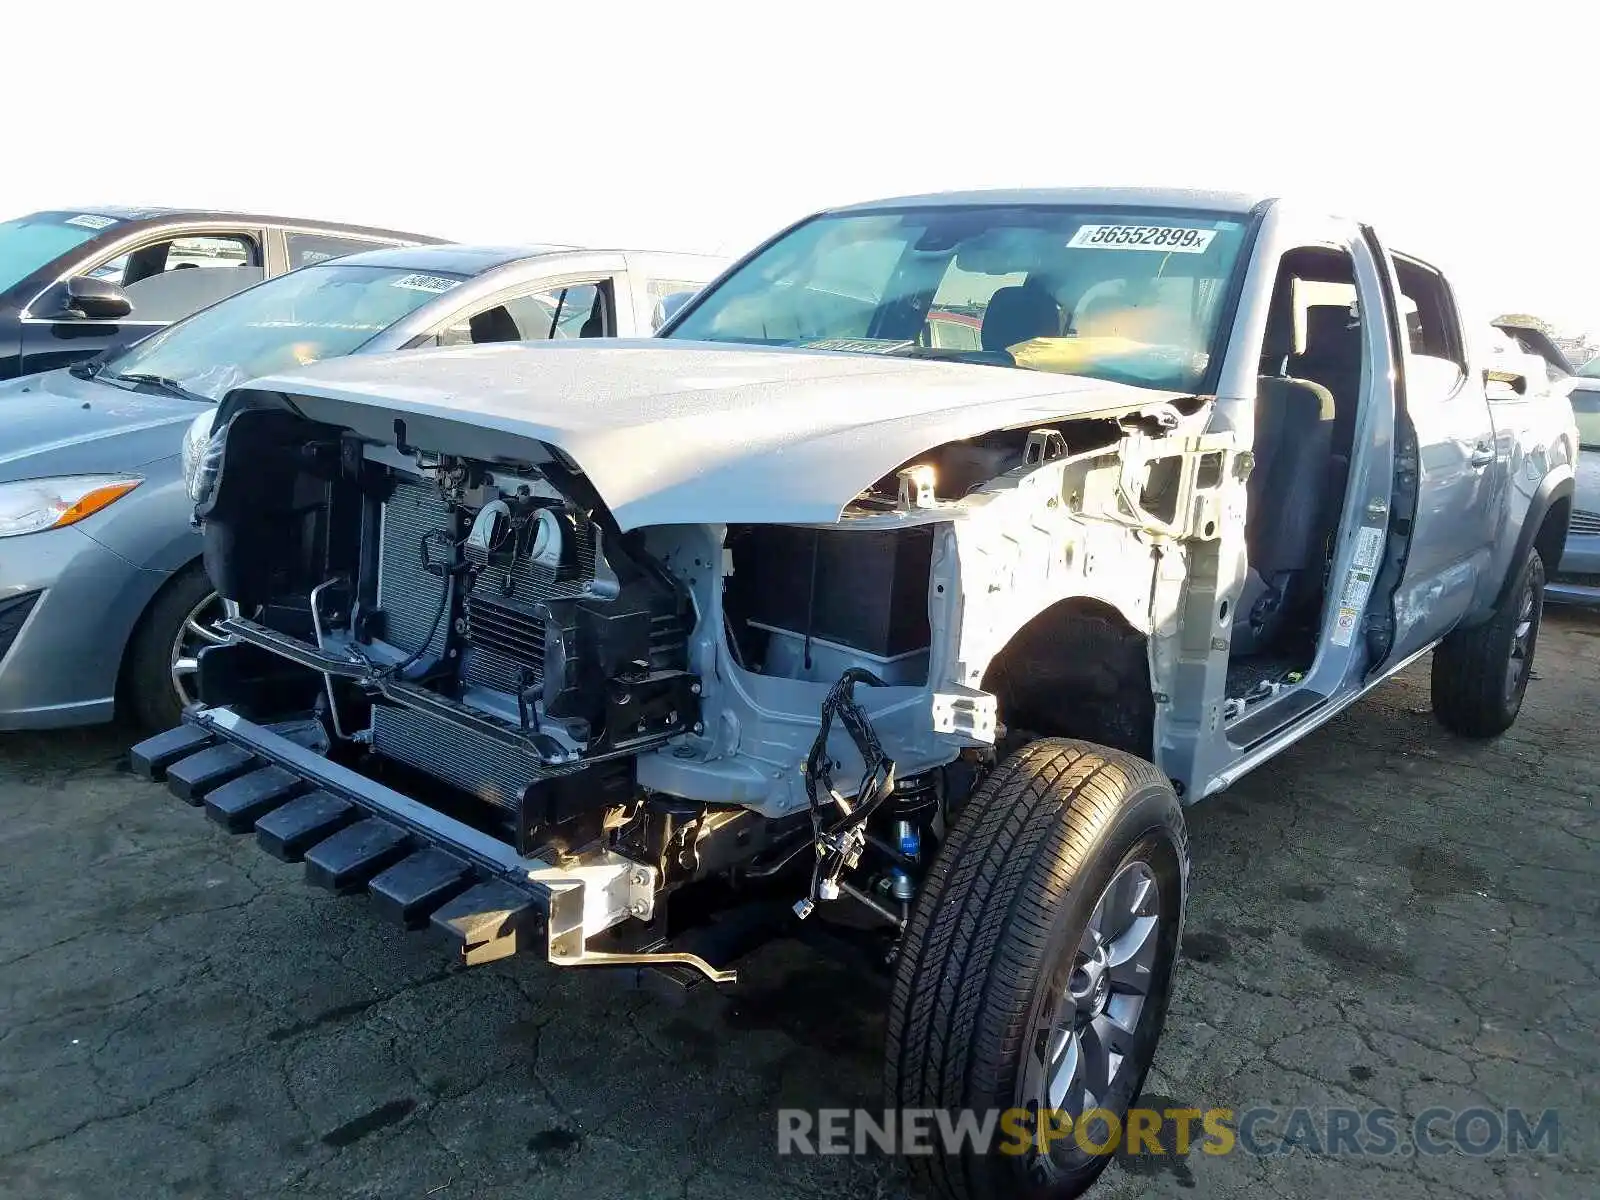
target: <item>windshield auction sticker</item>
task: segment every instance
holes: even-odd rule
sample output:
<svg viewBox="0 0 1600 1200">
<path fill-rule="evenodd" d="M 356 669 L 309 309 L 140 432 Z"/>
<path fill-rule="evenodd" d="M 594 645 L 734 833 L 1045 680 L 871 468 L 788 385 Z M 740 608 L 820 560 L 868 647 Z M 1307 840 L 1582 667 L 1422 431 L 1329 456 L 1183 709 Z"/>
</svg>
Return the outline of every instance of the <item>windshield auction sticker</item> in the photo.
<svg viewBox="0 0 1600 1200">
<path fill-rule="evenodd" d="M 1109 225 L 1090 224 L 1081 226 L 1067 243 L 1068 248 L 1082 248 L 1155 251 L 1166 253 L 1204 253 L 1216 235 L 1216 231 L 1190 227 L 1135 225 Z"/>
<path fill-rule="evenodd" d="M 96 230 L 104 229 L 116 223 L 116 219 L 108 216 L 89 214 L 80 214 L 67 219 L 66 224 Z"/>
<path fill-rule="evenodd" d="M 390 286 L 404 289 L 432 293 L 443 293 L 457 286 L 460 281 L 442 277 L 414 273 L 394 280 Z"/>
</svg>

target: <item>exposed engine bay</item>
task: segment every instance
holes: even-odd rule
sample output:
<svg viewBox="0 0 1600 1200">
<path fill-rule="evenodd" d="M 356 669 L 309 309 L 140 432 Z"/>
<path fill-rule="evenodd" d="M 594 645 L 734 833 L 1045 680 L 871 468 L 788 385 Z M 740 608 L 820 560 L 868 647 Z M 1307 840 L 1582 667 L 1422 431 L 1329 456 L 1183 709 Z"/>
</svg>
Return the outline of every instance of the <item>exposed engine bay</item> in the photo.
<svg viewBox="0 0 1600 1200">
<path fill-rule="evenodd" d="M 702 680 L 691 661 L 690 636 L 704 620 L 694 591 L 639 532 L 621 533 L 579 475 L 557 463 L 491 463 L 412 448 L 398 422 L 394 447 L 379 447 L 283 411 L 244 410 L 231 422 L 215 489 L 201 504 L 208 572 L 236 612 L 225 625 L 237 642 L 206 655 L 199 682 L 204 703 L 260 719 L 310 713 L 328 755 L 386 780 L 540 863 L 646 869 L 647 897 L 636 886 L 601 922 L 653 916 L 666 892 L 713 876 L 748 884 L 785 874 L 798 912 L 848 891 L 887 928 L 903 928 L 948 781 L 938 768 L 900 777 L 855 691 L 927 683 L 930 639 L 928 599 L 934 528 L 927 523 L 886 531 L 765 526 L 730 529 L 723 550 L 720 622 L 732 660 L 758 678 L 828 685 L 804 762 L 805 810 L 772 816 L 742 805 L 669 794 L 641 784 L 639 763 L 678 738 L 714 742 L 702 713 Z M 836 784 L 848 771 L 828 742 L 836 723 L 857 751 L 862 778 Z"/>
<path fill-rule="evenodd" d="M 310 720 L 320 752 L 486 835 L 558 881 L 583 877 L 606 903 L 586 902 L 574 962 L 665 944 L 665 899 L 692 885 L 776 890 L 799 916 L 847 895 L 890 937 L 890 955 L 951 812 L 984 774 L 1004 733 L 976 666 L 956 661 L 963 603 L 970 630 L 1001 642 L 1039 599 L 1021 589 L 985 625 L 960 589 L 963 554 L 974 563 L 1016 534 L 962 552 L 955 520 L 1005 527 L 1001 501 L 1031 502 L 1032 538 L 1068 539 L 1062 560 L 1079 573 L 1071 541 L 1095 535 L 1053 504 L 1119 504 L 1126 440 L 1144 431 L 1108 418 L 999 433 L 935 448 L 864 489 L 833 524 L 619 527 L 585 475 L 547 445 L 514 442 L 528 457 L 445 452 L 412 444 L 402 418 L 384 441 L 277 406 L 242 406 L 218 437 L 210 486 L 197 504 L 209 574 L 234 613 L 223 626 L 236 640 L 201 656 L 200 699 L 254 721 Z M 1150 511 L 1177 517 L 1178 458 L 1150 455 L 1137 494 Z M 1047 480 L 1058 500 L 1042 505 L 1009 487 Z M 1128 575 L 1122 586 L 1148 596 L 1149 579 Z M 594 949 L 602 933 L 622 940 L 608 952 Z M 1183 418 L 1157 415 L 1154 434 Z"/>
</svg>

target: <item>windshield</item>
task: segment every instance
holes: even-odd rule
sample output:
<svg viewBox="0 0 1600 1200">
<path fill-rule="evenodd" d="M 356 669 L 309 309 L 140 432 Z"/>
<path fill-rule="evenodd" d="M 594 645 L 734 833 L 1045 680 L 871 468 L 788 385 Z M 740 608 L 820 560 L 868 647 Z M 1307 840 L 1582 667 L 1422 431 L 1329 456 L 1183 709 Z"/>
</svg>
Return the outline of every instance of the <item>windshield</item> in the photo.
<svg viewBox="0 0 1600 1200">
<path fill-rule="evenodd" d="M 1577 372 L 1578 375 L 1585 378 L 1600 378 L 1600 355 L 1586 362 Z"/>
<path fill-rule="evenodd" d="M 189 391 L 214 399 L 250 379 L 350 353 L 430 300 L 458 285 L 462 277 L 439 272 L 419 273 L 399 268 L 352 265 L 335 260 L 301 269 L 257 285 L 160 332 L 109 359 L 102 369 L 108 375 L 144 374 L 171 380 Z"/>
<path fill-rule="evenodd" d="M 42 212 L 0 223 L 0 292 L 10 288 L 60 256 L 75 248 L 117 222 L 115 218 L 96 214 L 65 212 Z"/>
<path fill-rule="evenodd" d="M 1196 390 L 1216 353 L 1223 300 L 1246 232 L 1243 220 L 1196 212 L 978 205 L 872 211 L 816 217 L 775 241 L 702 298 L 669 333 L 668 337 L 952 359 L 1094 377 L 1171 390 Z"/>
</svg>

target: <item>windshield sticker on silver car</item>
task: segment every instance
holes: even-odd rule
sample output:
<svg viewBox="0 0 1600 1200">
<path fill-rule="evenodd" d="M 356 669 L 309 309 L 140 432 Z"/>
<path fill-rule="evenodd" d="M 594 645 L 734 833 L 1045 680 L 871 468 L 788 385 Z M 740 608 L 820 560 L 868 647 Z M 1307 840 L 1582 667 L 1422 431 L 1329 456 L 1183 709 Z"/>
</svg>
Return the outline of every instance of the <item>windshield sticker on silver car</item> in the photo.
<svg viewBox="0 0 1600 1200">
<path fill-rule="evenodd" d="M 442 277 L 413 273 L 392 281 L 391 286 L 404 289 L 438 294 L 446 292 L 457 286 L 459 281 Z"/>
<path fill-rule="evenodd" d="M 914 343 L 908 340 L 836 337 L 810 340 L 799 343 L 799 348 L 846 352 L 891 354 L 911 347 Z"/>
<path fill-rule="evenodd" d="M 116 218 L 92 214 L 80 214 L 70 218 L 64 223 L 94 230 L 104 229 L 116 223 Z"/>
<path fill-rule="evenodd" d="M 1085 248 L 1190 253 L 1203 253 L 1217 234 L 1215 230 L 1186 227 L 1166 226 L 1089 224 L 1081 226 L 1067 243 L 1068 248 Z"/>
</svg>

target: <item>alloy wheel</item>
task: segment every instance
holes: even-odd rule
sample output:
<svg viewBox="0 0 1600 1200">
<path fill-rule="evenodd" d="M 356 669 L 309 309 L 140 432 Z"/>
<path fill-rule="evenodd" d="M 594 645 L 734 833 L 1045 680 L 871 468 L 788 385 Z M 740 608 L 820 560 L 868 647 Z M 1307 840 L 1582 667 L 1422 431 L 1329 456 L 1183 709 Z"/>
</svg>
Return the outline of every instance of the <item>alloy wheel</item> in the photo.
<svg viewBox="0 0 1600 1200">
<path fill-rule="evenodd" d="M 1129 1062 L 1154 976 L 1160 940 L 1160 887 L 1153 867 L 1137 859 L 1123 865 L 1099 897 L 1077 947 L 1064 990 L 1044 1006 L 1033 1032 L 1026 1094 L 1040 1111 L 1055 1110 L 1076 1119 L 1105 1104 L 1123 1071 L 1136 1068 Z"/>
<path fill-rule="evenodd" d="M 1529 672 L 1540 615 L 1539 597 L 1531 581 L 1524 589 L 1519 605 L 1506 672 L 1505 700 L 1514 702 Z"/>
<path fill-rule="evenodd" d="M 196 701 L 195 679 L 198 669 L 198 655 L 206 646 L 224 644 L 230 639 L 215 627 L 227 612 L 225 603 L 217 593 L 211 591 L 187 614 L 172 644 L 169 662 L 171 683 L 180 705 L 186 706 Z"/>
</svg>

